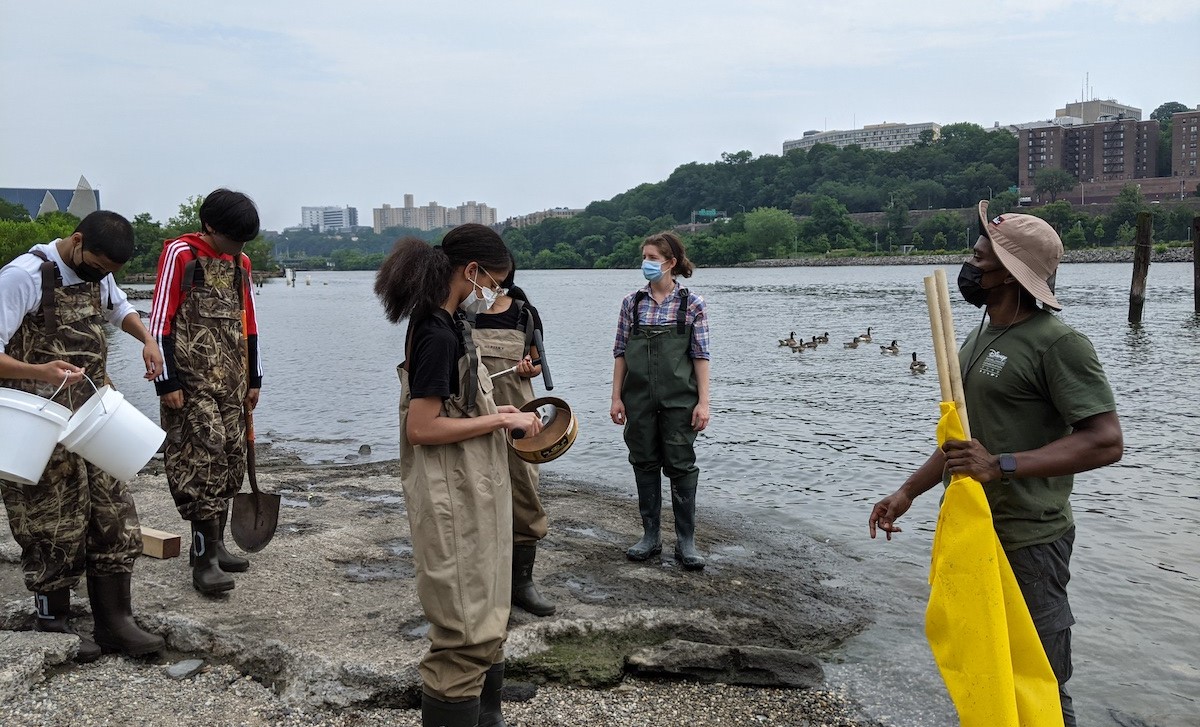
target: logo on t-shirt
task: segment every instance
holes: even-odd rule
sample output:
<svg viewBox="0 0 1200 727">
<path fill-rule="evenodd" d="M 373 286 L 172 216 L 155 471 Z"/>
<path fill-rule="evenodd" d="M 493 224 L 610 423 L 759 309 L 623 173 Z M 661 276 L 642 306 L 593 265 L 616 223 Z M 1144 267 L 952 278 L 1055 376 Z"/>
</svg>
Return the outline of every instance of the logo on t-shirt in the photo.
<svg viewBox="0 0 1200 727">
<path fill-rule="evenodd" d="M 990 376 L 994 378 L 998 376 L 1006 364 L 1008 360 L 1007 356 L 994 349 L 989 349 L 979 368 L 980 373 Z"/>
</svg>

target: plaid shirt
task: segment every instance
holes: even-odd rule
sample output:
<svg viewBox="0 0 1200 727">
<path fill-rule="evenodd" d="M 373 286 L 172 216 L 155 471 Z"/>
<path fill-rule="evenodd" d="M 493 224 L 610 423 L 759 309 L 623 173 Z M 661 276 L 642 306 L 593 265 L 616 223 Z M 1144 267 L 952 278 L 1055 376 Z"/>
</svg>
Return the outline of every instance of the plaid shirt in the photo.
<svg viewBox="0 0 1200 727">
<path fill-rule="evenodd" d="M 647 294 L 638 307 L 639 325 L 645 326 L 675 324 L 677 320 L 681 287 L 677 284 L 672 292 L 659 305 L 651 295 L 651 287 L 648 283 L 642 290 Z M 709 360 L 709 330 L 704 299 L 698 295 L 689 292 L 685 322 L 692 325 L 692 338 L 689 349 L 689 358 Z M 624 297 L 621 306 L 613 352 L 615 358 L 624 357 L 633 321 L 633 303 L 638 290 Z"/>
</svg>

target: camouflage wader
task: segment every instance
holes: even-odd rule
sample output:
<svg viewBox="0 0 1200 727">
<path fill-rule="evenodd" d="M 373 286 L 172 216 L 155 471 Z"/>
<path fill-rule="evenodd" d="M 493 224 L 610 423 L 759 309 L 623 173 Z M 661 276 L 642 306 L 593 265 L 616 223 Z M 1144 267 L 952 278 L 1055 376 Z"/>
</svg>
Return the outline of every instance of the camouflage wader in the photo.
<svg viewBox="0 0 1200 727">
<path fill-rule="evenodd" d="M 513 495 L 513 531 L 515 544 L 534 544 L 546 536 L 548 530 L 546 513 L 538 495 L 539 472 L 537 466 L 518 457 L 511 448 L 506 448 Z M 517 365 L 529 352 L 533 323 L 525 315 L 528 332 L 518 329 L 474 329 L 472 333 L 483 363 L 491 375 Z M 535 398 L 531 380 L 521 377 L 514 371 L 493 379 L 493 397 L 496 404 L 520 407 Z"/>
<path fill-rule="evenodd" d="M 398 368 L 402 386 L 400 409 L 401 478 L 409 520 L 419 601 L 429 624 L 430 649 L 418 665 L 426 693 L 448 702 L 480 697 L 487 670 L 502 661 L 510 608 L 512 548 L 512 498 L 507 470 L 503 466 L 507 445 L 500 429 L 462 442 L 442 445 L 412 445 L 405 434 L 411 398 L 406 363 Z M 469 328 L 459 323 L 468 354 L 459 358 L 459 395 L 443 401 L 441 415 L 453 418 L 481 416 L 497 413 L 486 369 L 479 364 Z"/>
<path fill-rule="evenodd" d="M 74 587 L 84 572 L 101 576 L 129 573 L 143 545 L 135 505 L 126 485 L 61 446 L 56 446 L 38 485 L 24 486 L 0 479 L 0 487 L 13 536 L 21 547 L 25 586 L 36 593 Z M 27 315 L 4 351 L 17 360 L 36 365 L 60 359 L 84 368 L 88 376 L 99 385 L 106 380 L 107 343 L 98 283 L 84 283 L 63 287 L 55 266 L 39 253 L 32 253 L 43 259 L 42 302 L 39 309 Z M 85 380 L 60 391 L 52 400 L 76 411 L 95 393 Z M 58 385 L 29 380 L 4 380 L 3 385 L 50 398 Z"/>
<path fill-rule="evenodd" d="M 180 410 L 161 406 L 161 422 L 166 433 L 165 466 L 169 487 L 180 515 L 188 521 L 216 520 L 224 514 L 227 502 L 240 488 L 246 470 L 246 431 L 242 405 L 247 393 L 247 363 L 242 344 L 243 275 L 236 261 L 196 256 L 194 269 L 190 263 L 183 276 L 185 294 L 174 317 L 176 373 L 185 399 Z"/>
</svg>

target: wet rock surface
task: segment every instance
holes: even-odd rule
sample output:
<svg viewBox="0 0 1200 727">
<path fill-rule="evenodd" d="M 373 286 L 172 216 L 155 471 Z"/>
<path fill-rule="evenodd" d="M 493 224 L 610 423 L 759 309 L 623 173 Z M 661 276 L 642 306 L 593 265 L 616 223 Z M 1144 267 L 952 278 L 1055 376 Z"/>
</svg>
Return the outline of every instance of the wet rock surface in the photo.
<svg viewBox="0 0 1200 727">
<path fill-rule="evenodd" d="M 198 699 L 201 716 L 223 703 L 229 714 L 200 721 L 205 724 L 418 724 L 420 681 L 416 666 L 427 647 L 425 622 L 416 598 L 408 526 L 395 460 L 342 466 L 305 466 L 260 454 L 259 486 L 285 495 L 277 534 L 225 596 L 204 597 L 192 589 L 186 557 L 163 560 L 139 557 L 132 582 L 135 613 L 143 626 L 167 638 L 169 652 L 149 661 L 106 656 L 93 665 L 75 665 L 53 656 L 0 691 L 0 724 L 59 724 L 40 710 L 42 701 L 78 705 L 79 724 L 164 723 L 173 715 L 188 714 L 188 699 Z M 861 591 L 845 585 L 824 585 L 843 563 L 842 556 L 808 539 L 761 543 L 744 536 L 753 529 L 701 509 L 698 541 L 710 557 L 703 573 L 686 573 L 673 561 L 670 510 L 664 509 L 665 554 L 638 565 L 625 560 L 624 549 L 641 534 L 635 499 L 598 491 L 587 484 L 545 477 L 541 494 L 550 518 L 550 534 L 539 547 L 535 576 L 543 593 L 559 606 L 556 616 L 541 619 L 514 608 L 506 650 L 510 682 L 526 682 L 526 702 L 505 704 L 512 725 L 667 725 L 686 717 L 691 724 L 870 724 L 844 696 L 823 689 L 747 689 L 726 683 L 820 686 L 820 659 L 834 655 L 839 644 L 868 626 L 869 604 Z M 187 536 L 160 473 L 152 467 L 132 484 L 143 525 Z M 32 608 L 8 532 L 0 538 L 0 589 L 6 629 L 26 629 Z M 83 583 L 73 595 L 77 626 L 86 633 L 92 626 Z M 206 662 L 195 675 L 173 680 L 166 668 L 190 658 Z M 13 633 L 0 632 L 0 671 L 18 651 Z M 649 667 L 648 654 L 674 653 L 670 666 Z M 673 677 L 662 683 L 632 676 L 638 671 Z M 119 705 L 95 694 L 126 694 Z M 162 711 L 176 691 L 180 706 Z M 680 678 L 720 683 L 694 685 Z M 667 695 L 650 705 L 648 695 Z"/>
</svg>

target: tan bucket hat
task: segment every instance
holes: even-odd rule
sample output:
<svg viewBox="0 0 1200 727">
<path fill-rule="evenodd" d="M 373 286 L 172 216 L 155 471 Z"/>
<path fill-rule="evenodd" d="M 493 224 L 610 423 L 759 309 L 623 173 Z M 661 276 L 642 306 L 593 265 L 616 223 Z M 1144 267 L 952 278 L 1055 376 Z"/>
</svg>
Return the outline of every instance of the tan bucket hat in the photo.
<svg viewBox="0 0 1200 727">
<path fill-rule="evenodd" d="M 1038 217 L 1025 214 L 1004 214 L 988 220 L 988 200 L 981 200 L 978 205 L 978 212 L 981 224 L 993 244 L 993 248 L 1003 265 L 1022 287 L 1045 305 L 1057 311 L 1063 309 L 1050 287 L 1064 250 L 1061 240 L 1050 224 Z"/>
</svg>

